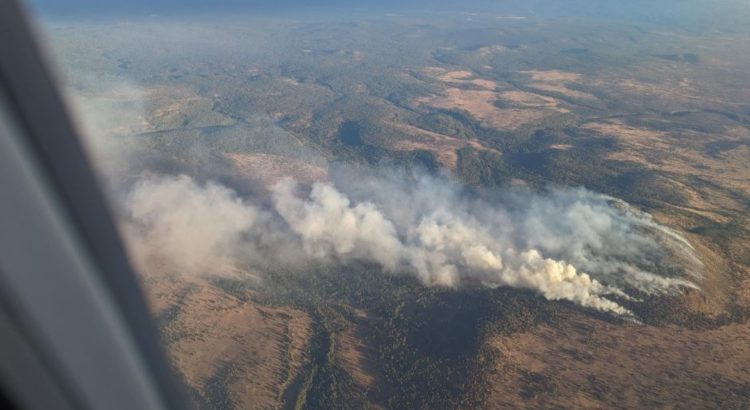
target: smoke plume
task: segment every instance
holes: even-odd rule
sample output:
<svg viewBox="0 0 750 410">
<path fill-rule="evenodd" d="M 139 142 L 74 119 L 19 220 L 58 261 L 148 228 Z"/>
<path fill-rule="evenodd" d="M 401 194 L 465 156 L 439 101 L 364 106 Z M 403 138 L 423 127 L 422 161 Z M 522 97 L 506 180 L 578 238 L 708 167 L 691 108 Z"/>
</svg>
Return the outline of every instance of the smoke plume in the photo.
<svg viewBox="0 0 750 410">
<path fill-rule="evenodd" d="M 629 298 L 633 291 L 649 294 L 670 293 L 681 287 L 694 287 L 674 266 L 687 267 L 693 262 L 689 246 L 682 238 L 619 201 L 584 189 L 558 188 L 539 193 L 522 187 L 487 195 L 469 195 L 451 180 L 424 175 L 403 175 L 393 172 L 368 177 L 360 175 L 348 183 L 318 182 L 307 188 L 288 179 L 273 185 L 269 207 L 214 183 L 199 184 L 186 176 L 147 176 L 133 187 L 127 201 L 130 237 L 136 257 L 143 265 L 157 262 L 177 272 L 203 274 L 275 264 L 287 267 L 293 260 L 342 265 L 358 260 L 378 264 L 386 273 L 416 275 L 426 286 L 504 286 L 532 290 L 551 300 L 567 300 L 583 306 L 624 315 L 631 314 L 615 300 Z"/>
<path fill-rule="evenodd" d="M 701 265 L 689 243 L 675 232 L 654 222 L 650 216 L 619 200 L 580 188 L 550 188 L 540 191 L 520 186 L 497 191 L 468 191 L 449 177 L 385 169 L 360 171 L 344 165 L 329 167 L 328 180 L 305 185 L 288 178 L 272 185 L 266 194 L 241 193 L 212 179 L 218 178 L 205 166 L 190 176 L 143 172 L 145 157 L 174 157 L 176 153 L 157 153 L 138 139 L 128 138 L 133 126 L 150 129 L 142 104 L 129 103 L 143 91 L 125 84 L 105 94 L 76 99 L 94 159 L 110 187 L 132 258 L 142 272 L 170 272 L 195 275 L 255 272 L 278 268 L 303 273 L 310 262 L 340 266 L 356 262 L 376 263 L 386 274 L 413 275 L 427 286 L 458 287 L 462 286 L 509 287 L 531 290 L 550 300 L 564 300 L 602 311 L 631 315 L 621 302 L 645 295 L 672 293 L 683 287 L 696 287 L 692 280 L 700 275 Z M 202 152 L 213 147 L 200 145 L 193 148 Z"/>
</svg>

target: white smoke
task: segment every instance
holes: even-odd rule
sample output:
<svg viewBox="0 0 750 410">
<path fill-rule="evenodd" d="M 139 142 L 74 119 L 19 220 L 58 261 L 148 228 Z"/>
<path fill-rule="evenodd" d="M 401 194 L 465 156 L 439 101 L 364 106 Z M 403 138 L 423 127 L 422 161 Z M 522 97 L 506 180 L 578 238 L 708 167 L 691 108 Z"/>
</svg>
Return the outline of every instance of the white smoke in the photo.
<svg viewBox="0 0 750 410">
<path fill-rule="evenodd" d="M 538 192 L 523 187 L 481 194 L 469 193 L 450 179 L 383 171 L 368 174 L 345 168 L 331 170 L 330 181 L 305 187 L 289 180 L 274 185 L 269 202 L 254 196 L 241 197 L 236 191 L 217 183 L 199 183 L 187 176 L 139 175 L 145 153 L 159 156 L 133 139 L 123 138 L 134 125 L 147 120 L 141 103 L 121 103 L 142 90 L 122 84 L 113 100 L 111 90 L 101 96 L 78 96 L 73 99 L 81 114 L 89 148 L 113 194 L 114 202 L 124 216 L 123 229 L 132 258 L 142 272 L 174 272 L 188 274 L 217 274 L 251 270 L 256 272 L 277 267 L 303 272 L 308 262 L 344 265 L 358 260 L 377 264 L 390 274 L 412 274 L 428 286 L 504 286 L 532 290 L 550 300 L 567 300 L 586 307 L 626 315 L 631 314 L 618 301 L 634 299 L 639 294 L 664 294 L 695 285 L 689 278 L 699 276 L 701 265 L 689 243 L 677 233 L 652 221 L 651 217 L 621 201 L 583 189 L 559 188 Z M 125 200 L 117 200 L 125 189 Z"/>
<path fill-rule="evenodd" d="M 682 249 L 674 246 L 667 238 L 683 239 L 623 203 L 583 189 L 557 189 L 538 194 L 527 189 L 515 189 L 491 200 L 463 193 L 459 186 L 441 178 L 409 176 L 411 186 L 381 175 L 373 178 L 358 176 L 351 193 L 346 191 L 346 185 L 320 181 L 308 189 L 289 180 L 278 183 L 272 189 L 272 205 L 266 207 L 244 200 L 228 188 L 212 183 L 200 185 L 187 177 L 148 177 L 135 185 L 127 200 L 131 248 L 142 265 L 157 261 L 175 271 L 190 273 L 214 273 L 239 267 L 253 268 L 299 260 L 342 265 L 355 261 L 375 263 L 391 274 L 414 274 L 427 286 L 504 286 L 532 290 L 551 300 L 565 300 L 596 309 L 629 316 L 630 312 L 611 298 L 629 299 L 627 292 L 666 293 L 694 284 L 682 278 L 665 276 L 659 271 L 679 263 L 683 267 Z"/>
<path fill-rule="evenodd" d="M 293 232 L 301 237 L 305 253 L 314 258 L 337 258 L 345 261 L 351 259 L 371 260 L 380 264 L 386 269 L 391 271 L 397 269 L 403 252 L 403 244 L 398 240 L 396 228 L 373 204 L 367 202 L 355 204 L 329 184 L 315 183 L 308 198 L 298 198 L 294 192 L 296 185 L 288 180 L 274 185 L 274 201 L 276 210 L 287 223 Z"/>
<path fill-rule="evenodd" d="M 164 266 L 171 270 L 188 274 L 219 273 L 233 267 L 236 263 L 235 256 L 242 252 L 243 235 L 253 230 L 261 216 L 255 208 L 247 205 L 226 187 L 211 183 L 201 187 L 186 176 L 170 177 L 158 177 L 148 176 L 136 183 L 126 201 L 132 223 L 128 227 L 130 242 L 137 265 L 146 269 L 150 266 Z"/>
</svg>

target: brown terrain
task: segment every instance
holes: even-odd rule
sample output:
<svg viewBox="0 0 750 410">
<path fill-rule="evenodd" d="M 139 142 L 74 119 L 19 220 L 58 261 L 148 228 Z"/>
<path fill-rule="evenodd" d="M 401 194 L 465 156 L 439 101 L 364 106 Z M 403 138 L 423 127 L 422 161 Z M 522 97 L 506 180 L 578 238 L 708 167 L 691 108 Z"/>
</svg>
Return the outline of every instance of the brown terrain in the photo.
<svg viewBox="0 0 750 410">
<path fill-rule="evenodd" d="M 750 87 L 730 87 L 720 82 L 725 63 L 707 57 L 696 67 L 661 61 L 640 64 L 628 71 L 588 75 L 566 70 L 526 70 L 512 72 L 519 82 L 486 79 L 475 69 L 428 67 L 423 70 L 431 91 L 409 99 L 408 106 L 420 115 L 438 109 L 462 112 L 485 128 L 521 134 L 551 124 L 557 131 L 567 129 L 600 140 L 612 139 L 615 145 L 601 159 L 636 166 L 651 173 L 686 198 L 683 202 L 663 203 L 651 210 L 656 220 L 680 232 L 691 242 L 705 267 L 697 289 L 669 299 L 666 316 L 641 324 L 606 319 L 579 309 L 563 309 L 557 316 L 514 333 L 501 331 L 490 323 L 479 348 L 484 360 L 467 378 L 478 381 L 479 390 L 465 393 L 480 396 L 487 408 L 709 408 L 721 402 L 728 408 L 750 408 L 750 313 L 750 130 L 745 122 L 728 120 L 726 114 L 703 111 L 703 106 L 735 107 L 750 99 Z M 207 278 L 145 274 L 144 283 L 174 368 L 207 407 L 250 408 L 291 408 L 304 399 L 305 384 L 314 360 L 317 319 L 313 311 L 261 302 L 251 294 L 239 297 L 217 286 Z M 187 88 L 161 86 L 143 89 L 124 86 L 88 96 L 101 114 L 97 130 L 115 136 L 234 125 L 237 120 L 216 110 L 217 101 Z M 327 358 L 338 366 L 374 407 L 387 407 L 389 393 L 394 389 L 385 375 L 377 342 L 371 337 L 383 320 L 364 310 L 331 302 L 339 327 L 328 333 Z M 281 75 L 268 90 L 258 86 L 268 116 L 302 143 L 305 133 L 324 123 L 321 140 L 333 139 L 345 117 L 339 111 L 323 118 L 314 108 L 327 104 L 333 88 Z M 371 117 L 385 136 L 381 148 L 393 151 L 428 151 L 443 168 L 457 171 L 460 149 L 505 156 L 491 141 L 432 131 L 414 125 L 400 109 L 377 99 Z M 328 179 L 326 168 L 282 155 L 228 150 L 216 152 L 238 178 L 270 184 L 288 176 L 306 184 Z M 630 101 L 638 110 L 628 106 L 611 115 L 591 114 L 587 109 L 604 105 L 607 99 Z M 503 45 L 488 45 L 475 51 L 482 59 L 510 52 Z M 571 139 L 544 147 L 559 154 L 576 151 L 576 141 Z M 351 65 L 367 58 L 363 52 L 335 52 Z M 313 108 L 297 103 L 307 92 L 315 94 Z M 706 128 L 684 125 L 678 118 L 692 119 Z M 353 90 L 366 95 L 367 86 L 357 83 Z"/>
<path fill-rule="evenodd" d="M 749 408 L 746 392 L 750 387 L 750 325 L 745 321 L 694 327 L 671 324 L 614 323 L 579 311 L 566 311 L 552 323 L 540 324 L 518 333 L 488 332 L 480 347 L 488 359 L 481 374 L 472 374 L 486 390 L 484 405 L 489 408 L 707 408 L 720 401 L 732 408 Z M 312 317 L 306 312 L 288 307 L 270 307 L 248 300 L 240 300 L 199 278 L 163 279 L 147 278 L 147 286 L 156 316 L 169 318 L 164 334 L 172 362 L 190 386 L 210 400 L 225 393 L 236 408 L 284 408 L 293 404 L 311 356 Z M 750 195 L 750 149 L 748 144 L 730 144 L 750 140 L 750 130 L 742 125 L 725 126 L 722 132 L 702 132 L 687 128 L 664 130 L 647 125 L 659 123 L 658 117 L 594 119 L 582 121 L 577 129 L 593 136 L 615 139 L 618 148 L 608 153 L 607 159 L 633 163 L 668 176 L 667 181 L 686 195 L 686 204 L 669 204 L 653 213 L 657 220 L 685 234 L 706 266 L 698 291 L 689 291 L 676 301 L 676 310 L 718 319 L 734 308 L 750 308 L 750 267 L 736 260 L 750 249 L 750 237 L 737 237 L 729 244 L 716 242 L 713 237 L 689 231 L 701 217 L 715 224 L 738 223 L 748 229 L 747 205 L 731 192 Z M 530 80 L 524 90 L 480 78 L 469 71 L 453 71 L 431 68 L 426 71 L 445 87 L 442 93 L 417 99 L 417 106 L 466 111 L 484 126 L 509 132 L 551 116 L 569 113 L 576 108 L 554 96 L 593 102 L 599 98 L 567 87 L 577 83 L 594 83 L 575 73 L 560 71 L 525 71 Z M 379 321 L 364 310 L 352 309 L 334 335 L 333 359 L 367 396 L 371 406 L 384 409 L 388 393 L 387 382 L 378 362 L 377 344 L 367 337 Z M 389 143 L 389 148 L 396 151 L 424 150 L 431 152 L 442 166 L 455 171 L 458 158 L 457 150 L 466 147 L 502 155 L 500 151 L 478 140 L 442 134 L 397 121 L 383 124 L 406 137 Z M 325 169 L 277 155 L 226 152 L 222 153 L 239 176 L 271 183 L 289 175 L 307 184 L 328 178 Z M 648 87 L 648 92 L 690 99 L 686 82 L 678 90 Z M 726 143 L 732 147 L 710 155 L 704 149 L 709 143 Z M 629 80 L 617 85 L 637 93 L 646 92 L 644 86 Z M 179 117 L 168 105 L 160 107 L 154 115 Z M 565 151 L 575 148 L 571 143 L 550 144 L 549 149 Z M 693 185 L 695 178 L 714 181 L 715 185 Z M 497 100 L 511 108 L 498 108 Z M 217 385 L 227 392 L 216 392 Z"/>
<path fill-rule="evenodd" d="M 290 399 L 284 395 L 295 396 L 300 384 L 298 378 L 302 369 L 309 361 L 308 353 L 312 319 L 304 312 L 290 308 L 274 308 L 246 300 L 240 300 L 200 278 L 146 276 L 145 281 L 155 317 L 159 320 L 168 321 L 162 336 L 173 365 L 189 387 L 200 393 L 211 406 L 246 408 L 280 408 Z"/>
<path fill-rule="evenodd" d="M 480 151 L 492 152 L 499 155 L 501 154 L 499 150 L 484 146 L 479 140 L 468 140 L 437 133 L 406 124 L 400 124 L 394 123 L 389 125 L 405 134 L 411 138 L 399 139 L 392 144 L 391 148 L 397 151 L 402 151 L 423 150 L 431 152 L 436 158 L 441 165 L 450 170 L 455 170 L 457 164 L 458 156 L 456 151 L 461 148 L 469 146 Z"/>
<path fill-rule="evenodd" d="M 515 334 L 491 333 L 482 342 L 482 349 L 490 359 L 481 374 L 472 374 L 486 387 L 484 405 L 488 408 L 707 408 L 720 401 L 732 408 L 750 408 L 745 392 L 750 388 L 750 326 L 745 322 L 721 324 L 700 328 L 671 324 L 657 325 L 614 323 L 576 311 L 563 314 L 553 323 L 545 323 Z M 209 399 L 226 394 L 236 408 L 290 408 L 299 390 L 305 367 L 310 361 L 311 316 L 301 310 L 265 306 L 256 302 L 240 300 L 200 279 L 182 279 L 173 281 L 151 280 L 147 286 L 157 317 L 170 315 L 165 337 L 171 359 L 188 384 Z M 729 246 L 715 242 L 712 237 L 688 231 L 700 217 L 719 225 L 733 222 L 748 209 L 731 191 L 750 195 L 750 148 L 741 144 L 709 156 L 704 150 L 706 143 L 746 141 L 750 133 L 745 126 L 726 127 L 720 134 L 687 129 L 661 130 L 626 118 L 587 120 L 578 127 L 590 135 L 616 139 L 619 148 L 609 153 L 607 159 L 634 163 L 669 176 L 668 182 L 687 195 L 687 202 L 654 212 L 657 220 L 684 233 L 695 247 L 706 267 L 699 291 L 688 292 L 675 303 L 688 314 L 701 314 L 717 319 L 733 306 L 750 307 L 750 267 L 734 261 L 731 252 L 748 253 L 750 238 L 737 238 Z M 553 95 L 593 102 L 597 97 L 567 87 L 585 81 L 579 74 L 557 71 L 524 72 L 531 79 L 524 91 L 483 79 L 467 71 L 430 71 L 445 87 L 443 93 L 417 99 L 417 105 L 465 111 L 485 126 L 508 131 L 575 109 Z M 386 381 L 378 362 L 377 345 L 366 337 L 378 322 L 365 311 L 355 310 L 335 335 L 334 360 L 366 394 L 372 407 L 384 408 L 387 401 Z M 391 143 L 389 148 L 396 151 L 424 150 L 431 152 L 442 166 L 455 171 L 460 148 L 468 147 L 501 155 L 500 151 L 479 141 L 437 133 L 403 123 L 393 122 L 383 125 L 407 136 Z M 272 182 L 287 176 L 295 176 L 305 184 L 328 178 L 324 169 L 276 155 L 224 152 L 238 175 Z M 573 150 L 571 143 L 551 144 L 553 150 Z M 645 91 L 629 80 L 621 85 L 637 92 Z M 695 178 L 714 181 L 716 185 L 693 185 Z M 168 107 L 158 110 L 158 116 L 175 116 Z M 738 222 L 748 229 L 748 216 Z M 513 108 L 498 108 L 497 100 Z M 224 386 L 225 392 L 214 392 L 215 386 Z"/>
<path fill-rule="evenodd" d="M 541 325 L 529 331 L 507 336 L 489 337 L 485 344 L 496 358 L 486 380 L 490 390 L 487 406 L 495 408 L 710 408 L 719 400 L 731 408 L 747 408 L 750 404 L 743 392 L 750 388 L 750 324 L 734 324 L 708 330 L 692 330 L 677 326 L 615 325 L 575 312 L 555 325 Z"/>
<path fill-rule="evenodd" d="M 548 117 L 570 112 L 554 98 L 514 89 L 510 86 L 479 78 L 469 71 L 448 71 L 432 68 L 425 71 L 429 74 L 446 84 L 442 93 L 417 99 L 415 104 L 436 108 L 463 111 L 468 113 L 485 126 L 505 131 L 513 131 L 525 125 L 536 123 Z M 499 101 L 505 103 L 509 108 L 501 108 L 495 103 Z"/>
<path fill-rule="evenodd" d="M 545 71 L 532 70 L 520 72 L 530 76 L 531 81 L 526 84 L 529 87 L 546 92 L 559 94 L 566 97 L 586 101 L 599 100 L 594 95 L 569 88 L 570 85 L 580 81 L 582 77 L 580 74 L 555 70 Z"/>
<path fill-rule="evenodd" d="M 721 401 L 728 408 L 750 408 L 747 392 L 750 388 L 750 325 L 745 312 L 738 322 L 718 323 L 705 327 L 669 325 L 615 324 L 577 312 L 568 312 L 551 324 L 543 324 L 513 335 L 496 334 L 485 339 L 484 347 L 492 359 L 483 384 L 490 391 L 486 406 L 493 408 L 713 408 Z M 609 159 L 637 164 L 655 173 L 666 176 L 666 181 L 688 197 L 684 205 L 668 204 L 654 213 L 657 220 L 682 232 L 695 247 L 706 267 L 699 291 L 686 292 L 678 303 L 678 310 L 719 318 L 733 309 L 746 312 L 750 309 L 750 286 L 748 259 L 750 248 L 748 205 L 746 198 L 750 197 L 750 131 L 747 127 L 729 124 L 716 114 L 701 114 L 705 124 L 724 123 L 720 132 L 706 132 L 685 128 L 664 130 L 659 124 L 663 119 L 643 117 L 585 121 L 579 129 L 591 135 L 615 138 L 619 148 L 607 154 Z M 631 93 L 669 102 L 698 100 L 729 103 L 718 95 L 704 95 L 686 78 L 671 84 L 648 84 L 633 79 L 617 82 L 618 92 Z M 570 84 L 587 80 L 573 73 L 531 71 L 528 87 L 583 100 L 597 98 L 565 87 Z M 716 237 L 690 231 L 699 223 L 721 226 L 738 225 L 744 233 L 720 243 Z M 477 119 L 486 119 L 489 108 L 466 104 L 453 97 L 455 106 L 470 111 Z M 728 147 L 713 153 L 705 151 L 711 144 Z M 566 150 L 572 147 L 566 144 L 553 144 L 549 148 Z M 430 102 L 446 107 L 450 97 Z M 587 81 L 591 84 L 605 86 L 601 81 Z M 701 179 L 712 184 L 694 184 Z"/>
<path fill-rule="evenodd" d="M 351 316 L 342 331 L 336 333 L 335 358 L 345 372 L 351 376 L 355 384 L 366 393 L 367 398 L 373 408 L 386 408 L 381 404 L 386 402 L 388 398 L 388 383 L 381 370 L 381 366 L 378 362 L 378 354 L 377 345 L 366 337 L 371 334 L 374 326 L 378 326 L 380 318 L 374 317 L 366 311 L 359 309 L 354 309 Z"/>
</svg>

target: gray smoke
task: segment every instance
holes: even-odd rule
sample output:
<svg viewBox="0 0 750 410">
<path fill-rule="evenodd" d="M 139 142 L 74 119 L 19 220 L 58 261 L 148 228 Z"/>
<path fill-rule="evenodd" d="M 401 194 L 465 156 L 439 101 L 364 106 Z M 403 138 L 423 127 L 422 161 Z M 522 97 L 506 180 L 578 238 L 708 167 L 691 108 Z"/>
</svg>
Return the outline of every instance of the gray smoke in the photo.
<svg viewBox="0 0 750 410">
<path fill-rule="evenodd" d="M 301 260 L 342 265 L 356 261 L 376 263 L 390 274 L 415 274 L 426 286 L 505 286 L 532 290 L 551 300 L 566 300 L 599 310 L 627 315 L 631 314 L 611 297 L 627 298 L 630 291 L 654 294 L 674 292 L 681 287 L 696 287 L 673 267 L 696 267 L 688 244 L 678 235 L 619 201 L 584 189 L 557 188 L 541 193 L 518 187 L 492 197 L 470 196 L 447 179 L 421 175 L 400 176 L 410 181 L 408 188 L 394 173 L 360 176 L 348 183 L 318 182 L 307 188 L 288 179 L 273 185 L 271 207 L 263 207 L 214 182 L 202 185 L 185 176 L 148 176 L 136 184 L 128 197 L 129 237 L 135 256 L 142 266 L 157 262 L 177 272 L 205 274 L 267 266 L 270 259 L 279 265 Z"/>
<path fill-rule="evenodd" d="M 619 200 L 580 188 L 550 188 L 541 192 L 522 187 L 486 192 L 469 192 L 449 178 L 385 170 L 356 171 L 345 166 L 331 167 L 327 181 L 304 186 L 290 179 L 273 184 L 269 196 L 242 194 L 217 182 L 199 182 L 189 176 L 141 173 L 143 155 L 159 156 L 137 139 L 124 137 L 143 124 L 148 128 L 148 118 L 138 98 L 129 98 L 143 91 L 122 82 L 117 89 L 75 99 L 94 159 L 114 192 L 115 205 L 123 217 L 122 229 L 133 260 L 142 272 L 171 272 L 196 275 L 259 272 L 276 267 L 304 273 L 304 267 L 311 262 L 342 266 L 357 261 L 374 263 L 390 274 L 412 274 L 428 286 L 503 286 L 532 290 L 550 300 L 567 300 L 583 306 L 624 315 L 631 315 L 618 301 L 634 299 L 637 295 L 670 293 L 686 287 L 696 287 L 692 280 L 700 276 L 701 265 L 689 243 L 677 233 L 654 222 L 650 216 Z"/>
</svg>

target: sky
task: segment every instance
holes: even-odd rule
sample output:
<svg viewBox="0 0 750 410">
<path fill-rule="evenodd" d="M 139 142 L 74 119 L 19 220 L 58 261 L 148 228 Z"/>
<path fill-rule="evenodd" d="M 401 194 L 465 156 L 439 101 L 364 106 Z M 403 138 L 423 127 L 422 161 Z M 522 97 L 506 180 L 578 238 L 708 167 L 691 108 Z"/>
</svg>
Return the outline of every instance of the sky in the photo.
<svg viewBox="0 0 750 410">
<path fill-rule="evenodd" d="M 26 0 L 36 14 L 49 17 L 143 16 L 160 15 L 168 16 L 248 13 L 318 13 L 355 11 L 359 13 L 371 11 L 380 13 L 397 12 L 486 12 L 544 18 L 569 17 L 592 17 L 640 23 L 688 25 L 699 22 L 711 27 L 721 28 L 722 23 L 730 19 L 735 23 L 739 20 L 750 25 L 750 1 L 743 0 L 518 0 L 316 0 Z"/>
</svg>

